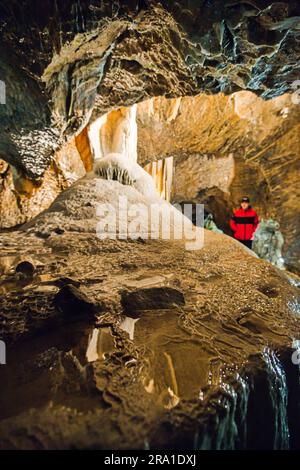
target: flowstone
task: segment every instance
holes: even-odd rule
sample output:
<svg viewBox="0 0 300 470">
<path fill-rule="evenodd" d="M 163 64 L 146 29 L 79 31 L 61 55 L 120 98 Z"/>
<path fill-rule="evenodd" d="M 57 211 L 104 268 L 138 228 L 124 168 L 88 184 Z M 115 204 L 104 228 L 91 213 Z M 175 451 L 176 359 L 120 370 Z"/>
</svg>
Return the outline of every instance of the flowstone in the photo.
<svg viewBox="0 0 300 470">
<path fill-rule="evenodd" d="M 260 222 L 259 226 L 254 235 L 253 248 L 254 251 L 259 257 L 272 263 L 272 264 L 280 269 L 284 269 L 284 259 L 282 254 L 282 250 L 284 243 L 284 239 L 282 234 L 279 230 L 280 226 L 278 222 L 271 219 Z"/>
<path fill-rule="evenodd" d="M 122 184 L 132 186 L 145 196 L 158 196 L 153 180 L 149 174 L 138 164 L 132 160 L 121 154 L 116 153 L 112 153 L 98 160 L 94 164 L 93 171 L 94 175 L 107 180 L 115 180 Z"/>
</svg>

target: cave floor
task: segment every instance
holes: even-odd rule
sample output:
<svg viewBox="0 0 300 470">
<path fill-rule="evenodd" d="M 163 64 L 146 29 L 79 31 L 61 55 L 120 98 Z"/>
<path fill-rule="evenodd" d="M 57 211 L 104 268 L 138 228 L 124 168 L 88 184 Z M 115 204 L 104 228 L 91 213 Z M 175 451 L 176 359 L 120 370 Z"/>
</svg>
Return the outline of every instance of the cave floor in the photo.
<svg viewBox="0 0 300 470">
<path fill-rule="evenodd" d="M 235 433 L 227 434 L 227 443 L 204 442 L 205 430 L 215 425 L 218 410 L 224 405 L 223 414 L 237 398 L 237 389 L 250 390 L 245 380 L 264 370 L 270 358 L 288 350 L 299 331 L 299 291 L 292 286 L 285 274 L 251 255 L 241 246 L 227 237 L 205 232 L 205 245 L 200 251 L 186 251 L 182 243 L 157 240 L 122 241 L 118 240 L 99 241 L 95 234 L 67 232 L 51 235 L 45 239 L 19 232 L 2 235 L 1 264 L 3 274 L 1 284 L 1 323 L 2 335 L 8 345 L 6 366 L 1 367 L 0 418 L 1 448 L 120 448 L 235 447 L 239 438 Z M 140 310 L 122 301 L 125 292 L 142 292 L 149 294 Z M 24 259 L 36 266 L 33 274 L 15 272 L 15 267 Z M 58 292 L 66 288 L 71 296 L 68 303 L 57 304 Z M 157 296 L 165 293 L 170 289 L 167 305 L 160 306 Z M 253 438 L 251 432 L 243 446 L 251 445 Z"/>
</svg>

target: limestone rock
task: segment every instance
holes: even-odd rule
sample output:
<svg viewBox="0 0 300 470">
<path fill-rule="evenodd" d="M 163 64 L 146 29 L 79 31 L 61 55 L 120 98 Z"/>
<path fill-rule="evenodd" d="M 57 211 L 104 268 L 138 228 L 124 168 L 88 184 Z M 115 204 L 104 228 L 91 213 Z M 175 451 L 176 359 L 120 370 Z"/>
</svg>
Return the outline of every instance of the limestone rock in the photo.
<svg viewBox="0 0 300 470">
<path fill-rule="evenodd" d="M 299 116 L 297 81 L 299 74 L 299 2 L 210 0 L 200 2 L 183 0 L 73 1 L 56 2 L 46 1 L 37 10 L 35 1 L 17 2 L 2 0 L 0 7 L 1 52 L 0 79 L 6 86 L 6 103 L 0 105 L 0 157 L 10 165 L 1 164 L 1 227 L 26 222 L 21 230 L 1 233 L 0 334 L 9 347 L 0 390 L 0 447 L 4 449 L 272 449 L 299 449 L 299 366 L 293 362 L 299 331 L 299 284 L 228 236 L 196 228 L 191 231 L 205 237 L 201 249 L 188 250 L 185 239 L 152 238 L 146 214 L 154 203 L 175 217 L 177 211 L 157 196 L 148 196 L 132 186 L 86 174 L 91 167 L 95 147 L 89 140 L 91 128 L 105 118 L 99 155 L 130 148 L 131 140 L 124 137 L 131 128 L 118 118 L 130 115 L 130 106 L 135 105 L 139 165 L 171 156 L 183 177 L 177 179 L 185 199 L 220 201 L 219 214 L 226 213 L 247 186 L 260 211 L 269 217 L 269 200 L 282 227 L 288 226 L 286 255 L 291 266 L 299 266 L 298 210 Z M 120 215 L 119 199 L 125 195 L 130 204 L 142 205 L 142 235 L 136 239 L 101 239 L 97 238 L 98 206 L 108 204 L 112 213 Z M 36 269 L 33 278 L 23 283 L 14 271 L 21 246 L 24 259 L 31 259 Z M 143 314 L 130 320 L 121 302 L 123 291 L 135 296 L 133 306 Z M 140 294 L 152 309 L 140 311 Z M 120 121 L 121 139 L 115 135 L 114 119 Z M 59 154 L 65 147 L 71 146 L 72 157 Z M 83 293 L 67 279 L 78 279 Z M 197 179 L 202 168 L 206 177 Z"/>
<path fill-rule="evenodd" d="M 148 239 L 144 244 L 136 240 L 98 240 L 95 233 L 95 212 L 86 212 L 86 200 L 90 203 L 88 210 L 102 200 L 117 205 L 118 195 L 125 192 L 131 201 L 150 205 L 154 200 L 145 198 L 135 189 L 117 182 L 85 177 L 59 196 L 51 207 L 20 231 L 2 235 L 1 259 L 18 246 L 40 262 L 38 279 L 28 286 L 16 285 L 1 295 L 0 322 L 3 338 L 11 345 L 8 357 L 12 358 L 4 378 L 0 393 L 1 403 L 0 417 L 1 447 L 29 449 L 87 448 L 124 449 L 148 447 L 159 448 L 192 448 L 196 438 L 198 448 L 297 448 L 299 388 L 290 385 L 298 383 L 299 370 L 291 362 L 292 344 L 299 331 L 299 291 L 284 274 L 268 263 L 253 256 L 239 243 L 227 236 L 205 231 L 205 245 L 199 250 L 187 250 L 183 240 Z M 55 279 L 75 277 L 84 287 L 84 297 L 75 286 L 68 283 L 57 293 Z M 65 230 L 60 236 L 51 232 L 51 220 L 56 228 L 55 213 L 58 213 Z M 51 235 L 46 239 L 37 238 L 34 233 L 40 230 L 44 223 Z M 253 416 L 253 408 L 264 418 L 259 428 Z M 132 312 L 141 313 L 134 324 L 127 319 Z M 279 423 L 276 432 L 265 433 L 265 428 L 273 429 L 274 420 Z M 101 315 L 93 316 L 94 305 L 101 306 Z M 268 391 L 266 400 L 260 400 L 263 389 Z"/>
<path fill-rule="evenodd" d="M 94 316 L 96 312 L 96 308 L 94 304 L 88 299 L 86 295 L 73 285 L 66 285 L 60 289 L 53 299 L 54 306 L 60 310 L 64 315 L 75 317 L 82 316 Z"/>
<path fill-rule="evenodd" d="M 140 289 L 136 291 L 122 293 L 121 303 L 127 316 L 132 317 L 137 317 L 145 310 L 155 310 L 168 309 L 185 304 L 184 295 L 180 291 L 173 288 L 165 287 L 155 287 L 157 288 Z"/>
<path fill-rule="evenodd" d="M 253 249 L 261 258 L 266 260 L 270 262 L 276 266 L 280 269 L 284 269 L 284 261 L 282 253 L 282 249 L 284 244 L 284 239 L 279 229 L 280 228 L 279 223 L 271 219 L 264 221 L 260 222 L 259 226 L 255 233 L 253 243 Z"/>
<path fill-rule="evenodd" d="M 138 191 L 145 196 L 152 197 L 157 197 L 157 195 L 153 180 L 150 175 L 133 160 L 129 159 L 128 156 L 116 153 L 111 153 L 96 161 L 94 165 L 93 171 L 95 175 L 107 180 L 115 180 L 120 182 L 121 184 L 133 186 Z"/>
<path fill-rule="evenodd" d="M 278 2 L 255 0 L 250 3 L 214 0 L 200 3 L 181 0 L 175 2 L 141 1 L 110 2 L 105 0 L 99 7 L 93 0 L 76 5 L 70 0 L 56 6 L 49 1 L 36 16 L 34 0 L 13 7 L 9 0 L 3 0 L 1 6 L 2 56 L 1 75 L 7 86 L 7 106 L 1 106 L 1 157 L 32 176 L 41 176 L 47 166 L 56 147 L 62 143 L 60 132 L 53 126 L 51 115 L 61 132 L 72 135 L 113 107 L 131 105 L 152 96 L 165 95 L 171 97 L 197 94 L 203 91 L 210 93 L 222 92 L 231 93 L 240 90 L 251 90 L 267 99 L 293 91 L 293 84 L 298 78 L 299 31 L 298 27 L 299 5 L 298 1 Z M 42 74 L 47 82 L 47 90 L 41 80 Z M 10 118 L 13 114 L 15 126 L 11 127 Z"/>
<path fill-rule="evenodd" d="M 33 278 L 34 273 L 35 269 L 34 265 L 29 261 L 23 261 L 19 263 L 18 264 L 15 269 L 17 273 L 20 273 L 29 278 Z"/>
<path fill-rule="evenodd" d="M 172 155 L 174 163 L 172 201 L 177 203 L 186 202 L 203 203 L 207 212 L 212 213 L 218 226 L 230 236 L 229 221 L 232 213 L 239 205 L 241 196 L 248 195 L 261 219 L 273 218 L 279 221 L 285 241 L 283 253 L 288 268 L 299 272 L 299 200 L 300 196 L 298 178 L 300 147 L 299 132 L 300 108 L 288 94 L 266 101 L 247 91 L 241 91 L 228 96 L 221 94 L 210 96 L 202 94 L 194 97 L 183 97 L 179 99 L 154 98 L 138 104 L 137 109 L 138 141 L 139 162 L 144 163 Z"/>
</svg>

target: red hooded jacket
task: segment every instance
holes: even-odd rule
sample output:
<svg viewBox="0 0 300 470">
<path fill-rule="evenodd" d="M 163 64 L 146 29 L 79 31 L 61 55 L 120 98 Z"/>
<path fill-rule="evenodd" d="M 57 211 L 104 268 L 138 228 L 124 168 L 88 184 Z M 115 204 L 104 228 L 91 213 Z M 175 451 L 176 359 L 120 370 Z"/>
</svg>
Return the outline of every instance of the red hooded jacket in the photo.
<svg viewBox="0 0 300 470">
<path fill-rule="evenodd" d="M 230 221 L 230 226 L 234 233 L 234 238 L 241 240 L 251 240 L 258 225 L 259 221 L 256 211 L 250 206 L 245 210 L 241 207 L 235 211 L 233 216 Z"/>
</svg>

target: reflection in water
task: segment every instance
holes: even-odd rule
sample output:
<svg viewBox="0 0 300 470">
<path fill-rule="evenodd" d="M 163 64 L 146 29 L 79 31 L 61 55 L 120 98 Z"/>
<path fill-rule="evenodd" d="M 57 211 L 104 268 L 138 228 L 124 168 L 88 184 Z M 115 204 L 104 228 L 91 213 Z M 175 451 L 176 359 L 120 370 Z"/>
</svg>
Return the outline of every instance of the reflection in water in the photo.
<svg viewBox="0 0 300 470">
<path fill-rule="evenodd" d="M 125 316 L 125 318 L 119 325 L 122 330 L 128 333 L 130 341 L 131 340 L 135 339 L 134 338 L 135 323 L 140 319 L 138 318 L 136 319 Z"/>
<path fill-rule="evenodd" d="M 180 400 L 179 396 L 178 387 L 175 370 L 171 355 L 166 352 L 164 352 L 164 356 L 165 356 L 167 361 L 167 365 L 169 369 L 172 385 L 173 389 L 169 386 L 167 389 L 167 399 L 165 403 L 163 404 L 165 408 L 170 409 L 174 407 L 178 404 Z"/>
<path fill-rule="evenodd" d="M 94 390 L 93 368 L 96 367 L 98 381 L 103 367 L 109 367 L 110 355 L 121 351 L 116 347 L 117 339 L 111 327 L 106 325 L 95 329 L 94 324 L 79 323 L 63 326 L 11 348 L 8 354 L 10 364 L 0 371 L 2 376 L 1 381 L 3 385 L 0 390 L 0 416 L 5 417 L 20 413 L 25 410 L 42 407 L 50 403 L 61 404 L 79 409 L 91 409 L 100 406 L 98 395 L 90 395 L 90 390 Z M 131 363 L 139 362 L 139 378 L 146 392 L 152 395 L 154 402 L 166 409 L 171 409 L 178 405 L 181 399 L 198 398 L 200 390 L 207 384 L 210 367 L 209 357 L 200 344 L 181 328 L 178 313 L 174 309 L 168 310 L 144 311 L 140 318 L 124 317 L 119 327 L 128 335 L 128 341 L 133 342 L 141 358 L 129 355 L 124 362 L 124 367 Z"/>
<path fill-rule="evenodd" d="M 17 254 L 17 253 L 13 255 L 1 256 L 0 259 L 0 272 L 2 275 L 13 271 L 13 265 L 14 265 L 18 255 Z"/>
<path fill-rule="evenodd" d="M 169 353 L 163 352 L 166 359 L 166 363 L 168 371 L 169 371 L 171 379 L 172 387 L 166 383 L 166 388 L 163 389 L 159 395 L 158 400 L 163 407 L 167 409 L 171 409 L 175 407 L 179 403 L 180 399 L 178 395 L 178 388 L 175 370 L 173 363 L 172 358 Z M 151 378 L 148 383 L 144 385 L 146 392 L 150 394 L 154 394 L 156 389 L 155 382 L 153 378 Z"/>
<path fill-rule="evenodd" d="M 93 362 L 97 360 L 101 360 L 105 359 L 106 354 L 114 351 L 115 347 L 113 338 L 111 330 L 108 326 L 104 328 L 95 328 L 89 338 L 88 345 L 86 353 L 86 357 L 88 362 Z"/>
<path fill-rule="evenodd" d="M 70 325 L 66 325 L 38 336 L 29 340 L 7 348 L 7 364 L 0 367 L 0 417 L 3 418 L 52 403 L 58 403 L 82 409 L 94 406 L 93 398 L 87 397 L 86 392 L 80 393 L 82 386 L 88 388 L 86 381 L 86 372 L 87 360 L 85 356 L 89 336 L 91 332 L 91 325 L 81 322 L 77 322 Z"/>
</svg>

